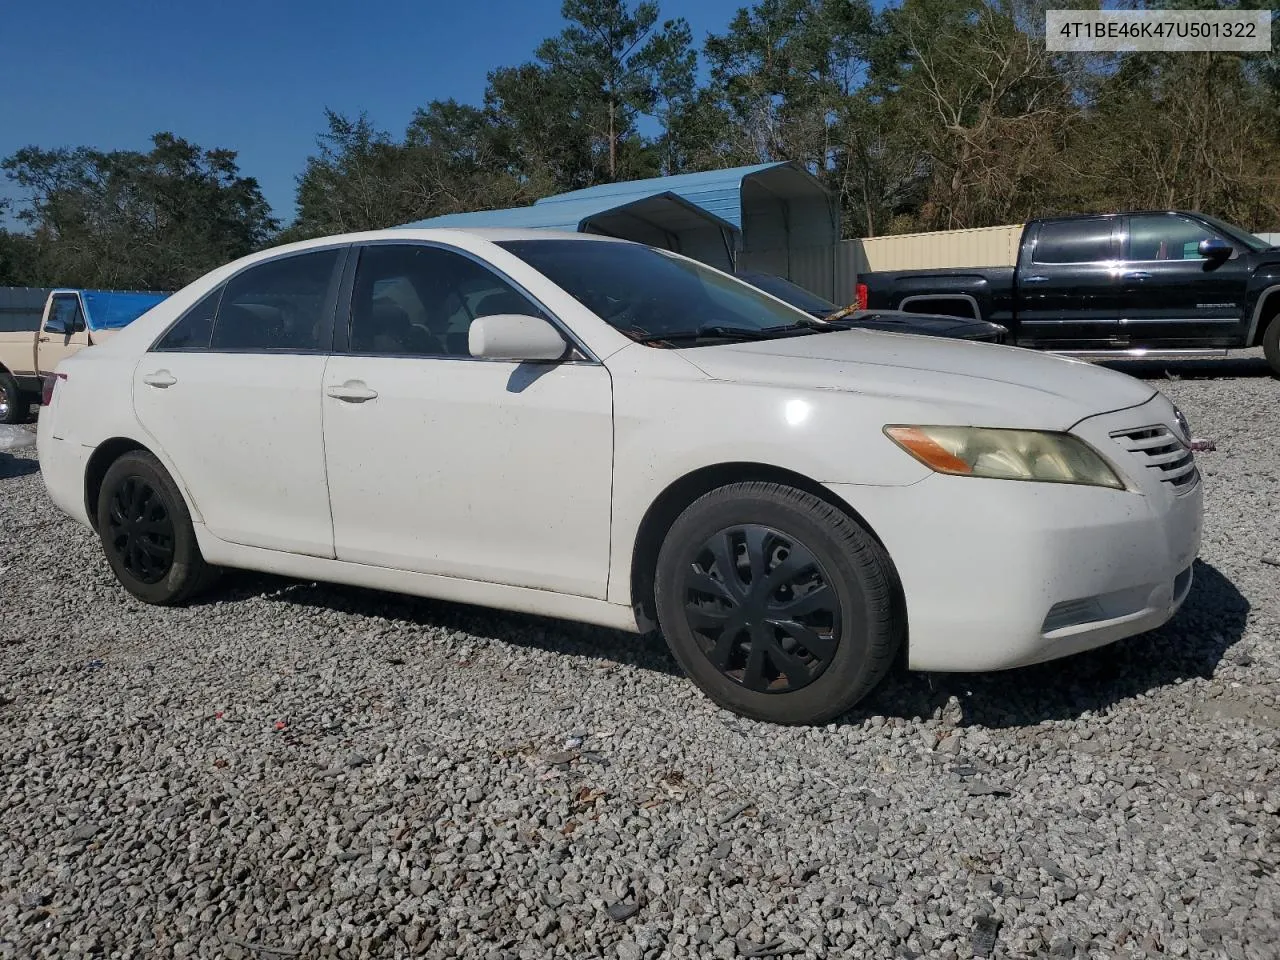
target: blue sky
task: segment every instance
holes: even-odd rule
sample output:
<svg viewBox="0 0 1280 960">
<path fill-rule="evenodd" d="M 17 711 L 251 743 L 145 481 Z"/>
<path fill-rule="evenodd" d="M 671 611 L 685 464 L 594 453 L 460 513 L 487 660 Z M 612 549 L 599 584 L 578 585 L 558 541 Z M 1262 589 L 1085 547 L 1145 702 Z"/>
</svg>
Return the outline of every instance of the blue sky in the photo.
<svg viewBox="0 0 1280 960">
<path fill-rule="evenodd" d="M 436 98 L 480 102 L 488 70 L 529 59 L 537 42 L 561 29 L 560 0 L 369 0 L 359 3 L 324 0 L 228 0 L 215 4 L 130 0 L 60 0 L 56 3 L 7 3 L 0 18 L 5 39 L 0 46 L 0 158 L 29 143 L 45 147 L 88 145 L 101 149 L 146 149 L 150 134 L 165 129 L 205 146 L 236 149 L 243 173 L 257 177 L 277 216 L 287 220 L 293 213 L 294 182 L 323 125 L 325 106 L 351 115 L 365 109 L 375 124 L 399 136 L 415 107 Z M 663 18 L 683 16 L 690 22 L 699 49 L 708 32 L 721 31 L 745 0 L 669 0 L 661 5 Z M 0 196 L 15 196 L 12 185 L 2 182 Z"/>
</svg>

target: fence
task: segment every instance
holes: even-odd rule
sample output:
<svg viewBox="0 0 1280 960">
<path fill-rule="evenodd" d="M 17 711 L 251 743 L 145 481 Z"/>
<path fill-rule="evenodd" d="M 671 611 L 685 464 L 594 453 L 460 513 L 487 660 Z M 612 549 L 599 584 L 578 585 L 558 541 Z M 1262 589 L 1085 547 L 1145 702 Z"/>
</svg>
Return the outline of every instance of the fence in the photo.
<svg viewBox="0 0 1280 960">
<path fill-rule="evenodd" d="M 0 332 L 23 332 L 36 330 L 39 326 L 43 309 L 51 288 L 9 287 L 0 287 Z"/>
</svg>

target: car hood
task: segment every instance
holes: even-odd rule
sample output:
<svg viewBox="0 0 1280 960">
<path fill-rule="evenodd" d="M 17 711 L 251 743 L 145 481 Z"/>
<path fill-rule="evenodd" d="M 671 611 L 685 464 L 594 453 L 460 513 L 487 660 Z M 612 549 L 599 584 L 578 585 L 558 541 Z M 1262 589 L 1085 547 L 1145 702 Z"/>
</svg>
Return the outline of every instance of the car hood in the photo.
<svg viewBox="0 0 1280 960">
<path fill-rule="evenodd" d="M 932 405 L 938 423 L 978 423 L 995 426 L 1066 429 L 1088 416 L 1144 404 L 1158 391 L 1136 378 L 1084 362 L 1013 347 L 946 338 L 856 330 L 682 349 L 677 353 L 714 380 L 793 388 L 833 390 Z"/>
</svg>

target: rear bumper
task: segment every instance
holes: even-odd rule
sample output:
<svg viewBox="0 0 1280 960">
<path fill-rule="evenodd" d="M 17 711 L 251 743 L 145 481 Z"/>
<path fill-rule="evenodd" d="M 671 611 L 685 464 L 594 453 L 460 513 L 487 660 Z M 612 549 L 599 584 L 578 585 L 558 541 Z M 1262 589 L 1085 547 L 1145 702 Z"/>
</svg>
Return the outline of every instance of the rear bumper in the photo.
<svg viewBox="0 0 1280 960">
<path fill-rule="evenodd" d="M 86 512 L 84 497 L 84 480 L 87 463 L 93 449 L 71 441 L 52 437 L 51 418 L 42 417 L 38 424 L 37 435 L 37 449 L 42 480 L 51 499 L 57 507 L 73 519 L 92 529 L 92 524 Z"/>
<path fill-rule="evenodd" d="M 934 475 L 908 488 L 830 487 L 859 511 L 883 542 L 901 577 L 907 610 L 910 668 L 931 671 L 981 671 L 1005 669 L 1059 658 L 1153 629 L 1171 619 L 1189 592 L 1202 529 L 1202 488 L 1199 480 L 1175 496 L 1163 490 L 1136 492 L 1070 485 L 988 480 Z"/>
</svg>

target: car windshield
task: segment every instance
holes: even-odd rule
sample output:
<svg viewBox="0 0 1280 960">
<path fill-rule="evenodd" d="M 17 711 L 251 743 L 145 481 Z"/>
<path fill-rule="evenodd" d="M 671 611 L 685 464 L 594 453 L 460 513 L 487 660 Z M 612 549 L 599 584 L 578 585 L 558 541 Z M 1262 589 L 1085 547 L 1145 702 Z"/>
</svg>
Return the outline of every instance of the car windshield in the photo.
<svg viewBox="0 0 1280 960">
<path fill-rule="evenodd" d="M 1238 242 L 1254 252 L 1260 252 L 1270 248 L 1270 244 L 1258 237 L 1238 227 L 1214 217 L 1206 215 L 1201 215 L 1205 221 L 1230 238 Z"/>
<path fill-rule="evenodd" d="M 783 278 L 771 274 L 749 273 L 738 274 L 739 278 L 783 300 L 792 305 L 808 312 L 826 315 L 836 312 L 840 309 L 837 305 Z"/>
<path fill-rule="evenodd" d="M 497 244 L 526 262 L 618 330 L 638 340 L 654 342 L 672 339 L 693 346 L 698 341 L 757 338 L 812 332 L 812 317 L 714 269 L 640 244 L 566 239 L 502 241 Z"/>
</svg>

